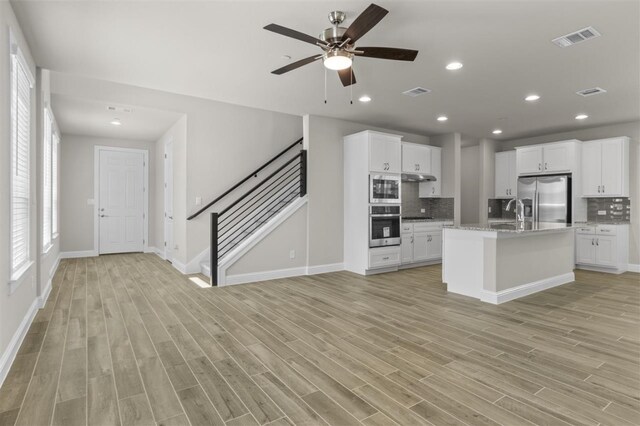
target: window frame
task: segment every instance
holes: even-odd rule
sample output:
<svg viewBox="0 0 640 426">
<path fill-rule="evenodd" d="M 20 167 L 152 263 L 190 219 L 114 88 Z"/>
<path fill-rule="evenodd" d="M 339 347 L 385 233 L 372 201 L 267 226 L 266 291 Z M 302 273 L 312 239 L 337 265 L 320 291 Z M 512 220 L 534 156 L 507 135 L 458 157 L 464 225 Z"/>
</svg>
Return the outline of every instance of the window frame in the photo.
<svg viewBox="0 0 640 426">
<path fill-rule="evenodd" d="M 43 154 L 42 177 L 42 253 L 47 254 L 53 245 L 53 126 L 53 117 L 49 108 L 45 106 L 43 117 Z M 48 227 L 46 226 L 48 221 Z"/>
<path fill-rule="evenodd" d="M 33 91 L 35 80 L 29 64 L 17 43 L 12 31 L 10 29 L 9 34 L 10 47 L 9 52 L 10 75 L 9 82 L 9 101 L 10 105 L 9 112 L 10 143 L 9 168 L 10 179 L 9 196 L 9 225 L 10 231 L 8 240 L 9 248 L 9 275 L 10 295 L 22 283 L 22 279 L 34 263 L 31 244 L 32 210 L 31 206 L 33 199 L 32 143 L 33 103 Z M 18 152 L 18 136 L 20 120 L 20 115 L 18 110 L 19 100 L 20 74 L 24 74 L 28 88 L 27 129 L 26 165 L 27 169 L 27 214 L 25 231 L 26 258 L 14 266 L 14 239 L 13 235 L 14 219 L 14 198 L 16 191 L 14 173 L 14 165 L 17 161 Z"/>
<path fill-rule="evenodd" d="M 51 228 L 52 234 L 52 243 L 59 237 L 59 200 L 60 194 L 59 189 L 59 150 L 60 138 L 57 130 L 55 118 L 51 112 L 53 118 L 52 145 L 52 169 L 51 167 L 52 175 L 52 215 L 51 213 L 52 224 Z"/>
</svg>

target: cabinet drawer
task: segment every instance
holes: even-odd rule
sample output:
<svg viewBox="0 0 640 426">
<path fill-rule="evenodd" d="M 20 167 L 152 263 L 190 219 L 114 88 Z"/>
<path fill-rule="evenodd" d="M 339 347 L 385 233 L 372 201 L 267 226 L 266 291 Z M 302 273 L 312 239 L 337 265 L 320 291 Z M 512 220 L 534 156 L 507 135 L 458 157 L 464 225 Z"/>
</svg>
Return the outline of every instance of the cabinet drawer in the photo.
<svg viewBox="0 0 640 426">
<path fill-rule="evenodd" d="M 431 228 L 433 228 L 433 224 L 428 222 L 424 222 L 422 223 L 415 223 L 413 228 L 414 232 L 424 232 Z"/>
<path fill-rule="evenodd" d="M 600 235 L 616 235 L 617 233 L 617 226 L 613 225 L 598 225 L 596 228 L 596 233 Z"/>
<path fill-rule="evenodd" d="M 391 266 L 395 266 L 400 264 L 400 251 L 399 247 L 392 247 L 394 248 L 389 248 L 369 249 L 369 268 L 371 269 Z"/>
<path fill-rule="evenodd" d="M 576 229 L 576 233 L 579 234 L 589 234 L 589 235 L 597 233 L 596 232 L 596 228 L 591 226 L 583 226 L 585 227 L 580 227 Z"/>
<path fill-rule="evenodd" d="M 414 224 L 412 223 L 403 223 L 402 225 L 401 232 L 405 233 L 406 232 L 413 232 L 414 228 Z"/>
</svg>

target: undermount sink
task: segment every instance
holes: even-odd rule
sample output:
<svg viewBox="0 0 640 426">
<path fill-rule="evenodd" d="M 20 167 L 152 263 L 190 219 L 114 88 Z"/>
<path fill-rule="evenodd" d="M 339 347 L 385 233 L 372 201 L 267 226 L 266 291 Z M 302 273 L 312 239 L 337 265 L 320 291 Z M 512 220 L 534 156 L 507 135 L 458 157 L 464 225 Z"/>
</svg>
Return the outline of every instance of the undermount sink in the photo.
<svg viewBox="0 0 640 426">
<path fill-rule="evenodd" d="M 493 229 L 512 230 L 531 230 L 533 225 L 532 222 L 527 222 L 521 223 L 511 222 L 509 223 L 494 223 L 489 226 Z"/>
</svg>

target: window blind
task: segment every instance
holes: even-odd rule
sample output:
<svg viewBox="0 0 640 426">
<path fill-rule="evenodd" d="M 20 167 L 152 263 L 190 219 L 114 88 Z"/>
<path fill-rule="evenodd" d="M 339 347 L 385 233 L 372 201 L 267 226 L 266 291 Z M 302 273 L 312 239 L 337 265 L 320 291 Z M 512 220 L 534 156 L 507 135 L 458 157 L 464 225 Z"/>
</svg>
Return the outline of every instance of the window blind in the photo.
<svg viewBox="0 0 640 426">
<path fill-rule="evenodd" d="M 30 138 L 31 116 L 31 83 L 30 74 L 24 63 L 20 59 L 20 52 L 16 51 L 12 56 L 11 65 L 11 197 L 11 226 L 10 241 L 12 275 L 30 262 L 29 242 L 30 212 Z"/>
<path fill-rule="evenodd" d="M 43 159 L 43 214 L 42 219 L 43 223 L 42 230 L 43 234 L 42 239 L 43 250 L 47 250 L 52 241 L 52 120 L 48 109 L 45 108 L 44 118 Z"/>
<path fill-rule="evenodd" d="M 59 138 L 56 132 L 53 134 L 52 151 L 52 168 L 51 172 L 52 180 L 52 234 L 55 236 L 58 232 L 58 207 L 58 178 L 59 146 Z"/>
</svg>

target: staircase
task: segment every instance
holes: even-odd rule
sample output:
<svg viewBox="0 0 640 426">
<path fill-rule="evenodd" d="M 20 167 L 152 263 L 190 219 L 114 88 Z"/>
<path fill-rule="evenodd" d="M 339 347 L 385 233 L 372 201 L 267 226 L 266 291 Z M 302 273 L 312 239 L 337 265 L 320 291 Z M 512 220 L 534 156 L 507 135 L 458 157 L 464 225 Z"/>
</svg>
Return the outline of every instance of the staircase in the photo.
<svg viewBox="0 0 640 426">
<path fill-rule="evenodd" d="M 302 149 L 296 152 L 294 148 L 302 145 L 302 137 L 286 148 L 212 201 L 190 216 L 187 220 L 192 220 L 217 205 L 233 197 L 236 198 L 219 211 L 210 212 L 211 235 L 210 254 L 209 261 L 201 262 L 202 273 L 210 277 L 211 286 L 224 284 L 224 276 L 219 277 L 218 266 L 228 264 L 230 260 L 245 252 L 262 239 L 273 228 L 296 210 L 299 200 L 306 196 L 307 152 Z M 239 188 L 253 179 L 259 179 L 260 173 L 279 161 L 284 163 L 239 196 Z"/>
</svg>

